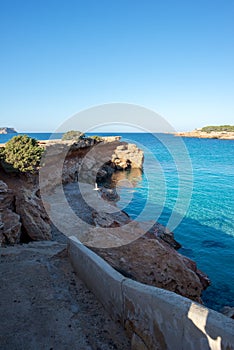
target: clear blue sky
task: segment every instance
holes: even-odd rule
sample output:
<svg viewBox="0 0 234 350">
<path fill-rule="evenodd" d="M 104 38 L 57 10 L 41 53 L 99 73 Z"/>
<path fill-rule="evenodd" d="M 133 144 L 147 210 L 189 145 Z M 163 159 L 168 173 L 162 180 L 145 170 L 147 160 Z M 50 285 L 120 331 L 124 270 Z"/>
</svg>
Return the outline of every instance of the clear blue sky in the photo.
<svg viewBox="0 0 234 350">
<path fill-rule="evenodd" d="M 127 102 L 142 105 L 153 109 L 168 120 L 178 130 L 187 130 L 209 124 L 233 124 L 234 114 L 234 0 L 198 0 L 194 1 L 156 0 L 39 0 L 0 0 L 0 126 L 13 126 L 19 131 L 52 131 L 67 118 L 82 109 L 99 104 L 113 102 Z M 85 128 L 84 119 L 80 129 Z"/>
</svg>

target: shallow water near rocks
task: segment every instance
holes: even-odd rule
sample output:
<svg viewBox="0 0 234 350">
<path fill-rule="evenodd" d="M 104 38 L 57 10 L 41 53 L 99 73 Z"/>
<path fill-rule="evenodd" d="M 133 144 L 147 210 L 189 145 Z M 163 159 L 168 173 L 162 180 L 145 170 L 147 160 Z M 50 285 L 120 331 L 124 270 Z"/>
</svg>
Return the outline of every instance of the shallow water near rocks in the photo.
<svg viewBox="0 0 234 350">
<path fill-rule="evenodd" d="M 186 211 L 177 212 L 176 214 L 181 217 L 181 223 L 174 229 L 175 237 L 182 245 L 180 252 L 196 261 L 199 268 L 210 277 L 212 284 L 203 294 L 204 304 L 219 311 L 224 305 L 234 306 L 234 271 L 233 267 L 234 261 L 234 227 L 233 223 L 234 211 L 233 197 L 234 193 L 234 170 L 233 166 L 234 152 L 234 140 L 180 138 L 184 143 L 188 151 L 189 158 L 191 159 L 193 180 L 189 178 L 181 186 L 188 186 L 189 192 L 191 181 L 193 186 L 191 199 Z M 174 210 L 180 186 L 179 184 L 178 167 L 170 153 L 170 148 L 175 150 L 177 146 L 180 153 L 180 146 L 178 146 L 177 138 L 172 135 L 161 135 L 161 141 L 154 135 L 140 134 L 125 134 L 121 135 L 129 142 L 136 142 L 140 147 L 144 146 L 145 158 L 143 175 L 138 172 L 114 174 L 114 180 L 117 185 L 121 199 L 117 205 L 123 209 L 134 219 L 139 220 L 139 216 L 146 206 L 148 208 L 144 213 L 144 220 L 156 219 L 161 223 L 167 226 L 169 218 Z M 184 170 L 186 173 L 188 167 L 187 160 L 184 158 Z M 158 164 L 159 162 L 165 181 L 164 185 Z M 183 168 L 183 159 L 179 158 L 182 164 L 178 165 Z M 164 139 L 169 151 L 163 144 Z M 165 201 L 162 207 L 162 197 Z M 181 210 L 183 205 L 176 208 Z"/>
</svg>

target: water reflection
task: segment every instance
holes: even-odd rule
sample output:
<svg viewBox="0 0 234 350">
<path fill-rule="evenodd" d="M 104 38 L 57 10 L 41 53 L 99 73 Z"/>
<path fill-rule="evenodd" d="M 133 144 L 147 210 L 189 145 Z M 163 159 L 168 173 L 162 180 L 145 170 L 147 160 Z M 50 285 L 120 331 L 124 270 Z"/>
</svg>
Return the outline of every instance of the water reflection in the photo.
<svg viewBox="0 0 234 350">
<path fill-rule="evenodd" d="M 116 171 L 112 176 L 110 185 L 113 189 L 113 187 L 132 188 L 139 187 L 139 185 L 142 181 L 142 171 L 139 169 L 129 169 L 131 170 L 123 171 Z"/>
</svg>

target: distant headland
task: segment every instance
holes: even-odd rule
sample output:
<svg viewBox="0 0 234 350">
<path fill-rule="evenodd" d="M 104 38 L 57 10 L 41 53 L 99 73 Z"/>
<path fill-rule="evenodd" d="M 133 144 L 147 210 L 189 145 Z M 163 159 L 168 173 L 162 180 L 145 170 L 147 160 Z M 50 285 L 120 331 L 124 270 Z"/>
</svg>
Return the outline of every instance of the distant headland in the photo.
<svg viewBox="0 0 234 350">
<path fill-rule="evenodd" d="M 4 127 L 0 127 L 0 134 L 9 134 L 13 133 L 17 134 L 17 132 L 14 128 Z"/>
<path fill-rule="evenodd" d="M 218 126 L 208 126 L 201 128 L 188 132 L 181 132 L 175 133 L 175 136 L 187 137 L 198 138 L 220 139 L 233 140 L 234 138 L 234 126 L 230 125 L 222 125 Z"/>
</svg>

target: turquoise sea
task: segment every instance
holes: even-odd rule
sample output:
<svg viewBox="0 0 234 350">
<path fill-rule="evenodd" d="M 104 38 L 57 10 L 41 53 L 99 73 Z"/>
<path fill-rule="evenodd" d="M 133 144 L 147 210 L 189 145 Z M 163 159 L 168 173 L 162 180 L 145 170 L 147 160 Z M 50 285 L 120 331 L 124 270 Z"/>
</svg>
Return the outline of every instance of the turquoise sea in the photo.
<svg viewBox="0 0 234 350">
<path fill-rule="evenodd" d="M 139 147 L 144 146 L 145 161 L 143 175 L 136 174 L 134 188 L 129 187 L 128 184 L 121 189 L 121 201 L 128 200 L 128 192 L 131 192 L 132 199 L 125 209 L 131 217 L 136 219 L 147 203 L 147 209 L 143 219 L 153 220 L 158 205 L 162 212 L 157 220 L 166 226 L 173 212 L 177 220 L 179 216 L 182 220 L 174 230 L 176 239 L 182 244 L 181 253 L 196 261 L 198 268 L 207 274 L 211 280 L 212 284 L 203 294 L 203 300 L 206 305 L 214 309 L 219 310 L 226 305 L 234 306 L 234 201 L 234 140 L 203 139 L 191 138 L 178 138 L 171 135 L 160 135 L 160 141 L 157 135 L 143 134 L 122 135 L 129 141 L 139 143 Z M 179 153 L 181 149 L 180 141 L 185 143 L 192 166 L 192 179 L 187 157 L 178 157 L 177 165 L 171 154 Z M 180 187 L 183 186 L 182 204 L 175 207 Z M 183 202 L 183 197 L 187 196 L 191 189 L 191 200 Z M 165 200 L 164 207 L 160 208 L 161 200 L 164 196 Z M 180 185 L 179 181 L 182 176 L 184 182 Z M 181 175 L 178 168 L 183 169 Z M 163 184 L 163 175 L 164 176 L 165 188 Z M 157 164 L 161 164 L 161 170 Z M 125 175 L 131 178 L 131 174 Z M 189 205 L 185 211 L 187 202 Z"/>
<path fill-rule="evenodd" d="M 143 175 L 137 171 L 128 172 L 117 174 L 114 179 L 121 196 L 118 206 L 127 211 L 132 218 L 138 220 L 157 220 L 166 226 L 173 213 L 174 219 L 170 223 L 178 222 L 178 226 L 173 229 L 176 238 L 182 245 L 180 252 L 196 261 L 199 269 L 208 274 L 212 284 L 203 295 L 204 304 L 212 308 L 218 310 L 226 305 L 234 306 L 234 226 L 233 222 L 234 214 L 234 169 L 233 165 L 234 155 L 234 140 L 203 139 L 189 138 L 178 138 L 168 134 L 146 134 L 142 133 L 134 134 L 121 134 L 123 138 L 129 142 L 136 143 L 144 150 L 145 158 Z M 48 139 L 50 134 L 28 134 L 42 140 Z M 0 135 L 0 143 L 5 142 L 14 135 Z M 179 203 L 175 204 L 179 196 Z M 187 149 L 187 155 L 183 152 Z M 189 198 L 191 189 L 191 201 Z"/>
</svg>

